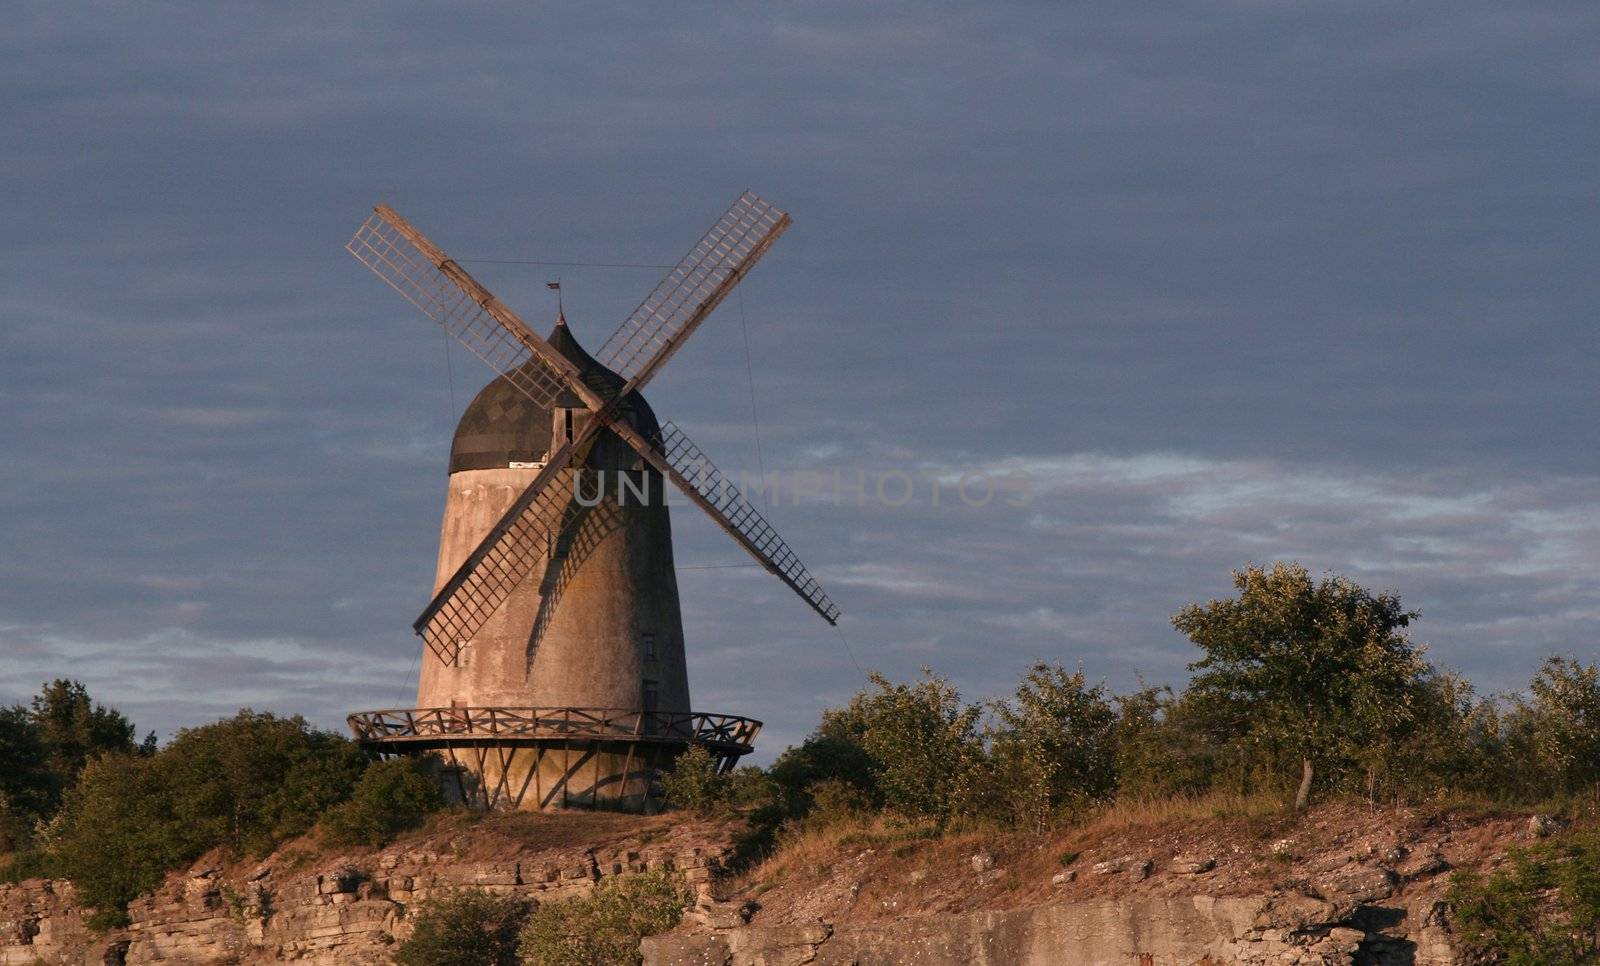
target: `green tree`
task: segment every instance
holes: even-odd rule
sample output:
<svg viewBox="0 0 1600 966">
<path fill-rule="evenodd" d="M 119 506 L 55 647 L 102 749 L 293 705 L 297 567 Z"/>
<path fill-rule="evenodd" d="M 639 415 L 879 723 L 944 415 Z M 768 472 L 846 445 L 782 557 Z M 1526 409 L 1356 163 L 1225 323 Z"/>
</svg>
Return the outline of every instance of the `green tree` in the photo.
<svg viewBox="0 0 1600 966">
<path fill-rule="evenodd" d="M 313 729 L 299 716 L 284 718 L 243 708 L 236 716 L 209 725 L 180 731 L 159 756 L 162 771 L 173 786 L 172 806 L 176 817 L 188 827 L 194 840 L 210 845 L 222 844 L 241 854 L 264 855 L 279 841 L 308 831 L 325 810 L 349 798 L 368 761 L 354 743 L 338 735 Z"/>
<path fill-rule="evenodd" d="M 787 748 L 767 771 L 779 790 L 786 811 L 797 816 L 812 809 L 816 790 L 825 785 L 837 791 L 843 788 L 853 789 L 856 799 L 873 808 L 882 807 L 882 798 L 875 779 L 876 764 L 861 744 L 861 722 L 851 715 L 825 712 L 820 724 L 800 745 Z"/>
<path fill-rule="evenodd" d="M 1560 794 L 1591 790 L 1600 784 L 1600 669 L 1592 664 L 1586 665 L 1568 657 L 1554 656 L 1547 659 L 1530 683 L 1531 702 L 1525 706 L 1529 743 L 1536 754 L 1540 772 L 1549 782 L 1549 792 Z"/>
<path fill-rule="evenodd" d="M 93 756 L 109 752 L 131 753 L 137 750 L 134 740 L 135 728 L 131 721 L 115 710 L 93 702 L 83 684 L 74 680 L 56 679 L 45 686 L 32 701 L 30 715 L 38 728 L 49 751 L 52 767 L 62 778 L 63 785 L 70 783 Z"/>
<path fill-rule="evenodd" d="M 54 805 L 58 783 L 50 767 L 49 753 L 40 730 L 24 707 L 0 708 L 0 850 L 11 850 L 21 845 L 34 821 L 47 814 Z"/>
<path fill-rule="evenodd" d="M 93 702 L 84 686 L 78 681 L 58 679 L 45 685 L 29 704 L 0 709 L 0 848 L 16 848 L 25 845 L 31 827 L 55 813 L 66 790 L 74 783 L 87 762 L 102 754 L 135 752 L 138 748 L 133 741 L 134 727 L 121 713 Z"/>
<path fill-rule="evenodd" d="M 1336 574 L 1315 581 L 1299 564 L 1276 563 L 1269 569 L 1251 566 L 1233 573 L 1238 596 L 1185 607 L 1171 621 L 1206 654 L 1189 668 L 1196 673 L 1187 693 L 1206 716 L 1223 722 L 1242 739 L 1271 758 L 1298 760 L 1302 777 L 1294 799 L 1297 810 L 1307 803 L 1318 763 L 1374 766 L 1374 758 L 1404 736 L 1416 722 L 1418 686 L 1432 671 L 1403 632 L 1417 614 L 1405 610 L 1395 594 L 1375 594 Z"/>
<path fill-rule="evenodd" d="M 985 750 L 978 731 L 981 708 L 963 704 L 957 691 L 943 678 L 924 668 L 922 680 L 907 684 L 893 683 L 877 673 L 870 676 L 873 688 L 860 691 L 844 709 L 826 711 L 823 718 L 838 718 L 844 733 L 853 734 L 870 764 L 872 780 L 885 807 L 908 817 L 932 819 L 943 823 L 976 805 L 974 782 L 985 763 Z"/>
<path fill-rule="evenodd" d="M 160 883 L 163 875 L 219 845 L 236 854 L 261 855 L 285 839 L 308 830 L 325 810 L 348 799 L 367 761 L 352 741 L 310 728 L 304 720 L 243 711 L 232 718 L 180 732 L 173 742 L 153 756 L 113 752 L 91 760 L 65 800 L 45 844 L 52 866 L 73 880 L 103 922 L 116 921 L 130 899 Z"/>
<path fill-rule="evenodd" d="M 1010 700 L 993 704 L 995 723 L 990 731 L 994 775 L 992 782 L 1015 817 L 1037 828 L 1043 828 L 1054 815 L 1076 809 L 1109 795 L 1115 787 L 1117 714 L 1103 685 L 1088 686 L 1082 669 L 1070 674 L 1060 667 L 1041 663 L 1032 667 Z"/>
<path fill-rule="evenodd" d="M 57 825 L 47 845 L 51 871 L 74 881 L 84 902 L 95 910 L 94 923 L 102 927 L 125 923 L 125 906 L 132 898 L 159 885 L 166 872 L 196 858 L 204 849 L 204 843 L 196 840 L 174 814 L 172 790 L 157 758 L 112 754 L 90 762 L 64 802 Z"/>
<path fill-rule="evenodd" d="M 372 764 L 362 774 L 348 800 L 331 808 L 323 817 L 321 825 L 325 838 L 330 844 L 382 846 L 406 829 L 417 827 L 427 815 L 444 807 L 446 803 L 438 778 L 423 759 L 400 757 Z"/>
</svg>

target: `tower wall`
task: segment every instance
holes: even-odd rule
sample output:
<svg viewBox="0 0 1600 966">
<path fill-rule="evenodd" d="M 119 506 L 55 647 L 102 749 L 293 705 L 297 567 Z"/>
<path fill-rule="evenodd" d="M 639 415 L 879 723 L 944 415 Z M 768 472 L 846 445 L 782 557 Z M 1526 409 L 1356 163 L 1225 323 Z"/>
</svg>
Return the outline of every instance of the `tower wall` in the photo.
<svg viewBox="0 0 1600 966">
<path fill-rule="evenodd" d="M 425 652 L 418 693 L 418 707 L 579 707 L 688 712 L 690 706 L 668 513 L 658 475 L 634 470 L 605 469 L 606 495 L 563 540 L 546 566 L 532 572 L 463 650 L 458 666 L 447 666 Z M 538 472 L 534 468 L 460 470 L 449 477 L 434 592 L 438 591 Z M 626 471 L 637 484 L 650 486 L 650 503 L 644 506 L 629 493 L 619 503 L 615 475 Z M 593 464 L 627 463 L 605 457 L 616 450 L 598 446 Z"/>
</svg>

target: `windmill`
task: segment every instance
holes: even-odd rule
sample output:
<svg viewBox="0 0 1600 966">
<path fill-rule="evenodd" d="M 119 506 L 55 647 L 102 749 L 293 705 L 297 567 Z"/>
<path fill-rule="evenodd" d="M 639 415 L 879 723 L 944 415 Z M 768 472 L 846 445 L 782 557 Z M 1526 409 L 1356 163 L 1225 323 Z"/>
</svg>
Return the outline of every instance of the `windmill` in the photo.
<svg viewBox="0 0 1600 966">
<path fill-rule="evenodd" d="M 654 807 L 653 780 L 678 753 L 695 744 L 709 749 L 724 770 L 752 749 L 760 721 L 691 710 L 664 482 L 669 482 L 831 625 L 840 611 L 761 513 L 674 423 L 659 423 L 640 392 L 790 225 L 790 216 L 746 191 L 592 356 L 580 346 L 561 315 L 549 338 L 542 337 L 392 208 L 380 204 L 347 245 L 349 251 L 499 374 L 466 408 L 454 438 L 434 597 L 412 626 L 425 642 L 416 708 L 351 714 L 349 725 L 366 746 L 382 754 L 430 754 L 445 774 L 447 789 L 466 802 L 489 808 L 611 807 L 641 811 Z"/>
</svg>

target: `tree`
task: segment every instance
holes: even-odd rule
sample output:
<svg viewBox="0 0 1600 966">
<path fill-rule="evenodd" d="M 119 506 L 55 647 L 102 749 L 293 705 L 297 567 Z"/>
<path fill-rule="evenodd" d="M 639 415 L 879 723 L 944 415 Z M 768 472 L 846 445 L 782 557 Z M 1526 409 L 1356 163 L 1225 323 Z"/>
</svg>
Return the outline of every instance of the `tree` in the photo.
<svg viewBox="0 0 1600 966">
<path fill-rule="evenodd" d="M 1233 573 L 1237 597 L 1190 605 L 1173 617 L 1172 623 L 1206 653 L 1189 667 L 1196 673 L 1188 691 L 1208 715 L 1226 719 L 1240 737 L 1266 752 L 1299 760 L 1302 777 L 1294 799 L 1297 811 L 1307 804 L 1318 762 L 1373 764 L 1374 758 L 1406 733 L 1415 720 L 1418 688 L 1432 670 L 1402 631 L 1419 615 L 1405 610 L 1396 594 L 1375 594 L 1336 574 L 1314 581 L 1303 566 L 1280 562 L 1267 569 L 1250 566 Z"/>
<path fill-rule="evenodd" d="M 49 753 L 40 730 L 22 706 L 0 709 L 0 850 L 15 848 L 32 822 L 48 812 L 58 791 L 58 784 L 50 768 Z"/>
<path fill-rule="evenodd" d="M 103 754 L 91 760 L 63 803 L 45 847 L 56 867 L 76 884 L 103 924 L 116 923 L 129 899 L 159 883 L 165 872 L 191 861 L 213 847 L 222 846 L 235 855 L 263 855 L 285 839 L 309 830 L 325 810 L 349 798 L 367 761 L 355 744 L 334 734 L 314 730 L 300 717 L 284 718 L 245 710 L 232 718 L 180 732 L 168 746 L 152 756 L 129 753 Z"/>
<path fill-rule="evenodd" d="M 911 684 L 894 684 L 875 672 L 869 679 L 876 690 L 861 690 L 846 708 L 824 712 L 824 726 L 852 736 L 869 764 L 873 784 L 884 806 L 905 816 L 932 819 L 942 824 L 974 805 L 973 782 L 986 757 L 977 727 L 982 709 L 962 704 L 959 693 L 944 679 L 923 668 L 923 679 Z"/>
<path fill-rule="evenodd" d="M 1530 684 L 1532 695 L 1533 739 L 1544 773 L 1552 778 L 1558 792 L 1572 792 L 1600 784 L 1600 669 L 1593 664 L 1585 665 L 1571 658 L 1555 656 L 1547 659 Z"/>
<path fill-rule="evenodd" d="M 438 778 L 425 760 L 409 757 L 399 757 L 375 763 L 368 767 L 354 787 L 349 800 L 335 806 L 324 815 L 320 825 L 328 844 L 379 847 L 386 844 L 402 831 L 420 825 L 428 814 L 442 809 L 447 804 Z"/>
<path fill-rule="evenodd" d="M 189 827 L 195 842 L 226 845 L 235 852 L 257 856 L 266 854 L 282 840 L 308 831 L 324 811 L 349 798 L 368 761 L 357 745 L 339 735 L 314 729 L 300 716 L 284 718 L 243 708 L 237 715 L 206 726 L 181 730 L 157 758 L 172 785 L 172 806 L 177 817 Z"/>
<path fill-rule="evenodd" d="M 56 812 L 62 798 L 89 761 L 102 754 L 135 752 L 133 725 L 120 713 L 93 702 L 81 682 L 59 679 L 46 684 L 29 705 L 0 708 L 0 846 L 17 847 L 25 843 L 28 828 Z"/>
<path fill-rule="evenodd" d="M 1040 829 L 1058 812 L 1079 808 L 1110 793 L 1115 787 L 1116 732 L 1117 714 L 1103 685 L 1087 686 L 1083 670 L 1070 674 L 1060 667 L 1040 663 L 1032 667 L 1010 700 L 993 704 L 996 723 L 990 730 L 996 789 L 1009 803 L 1014 816 Z"/>
<path fill-rule="evenodd" d="M 63 785 L 69 784 L 92 757 L 109 752 L 131 753 L 136 750 L 134 725 L 121 713 L 92 701 L 84 685 L 76 680 L 56 679 L 45 686 L 32 701 L 30 715 L 48 749 L 52 768 L 63 779 Z"/>
</svg>

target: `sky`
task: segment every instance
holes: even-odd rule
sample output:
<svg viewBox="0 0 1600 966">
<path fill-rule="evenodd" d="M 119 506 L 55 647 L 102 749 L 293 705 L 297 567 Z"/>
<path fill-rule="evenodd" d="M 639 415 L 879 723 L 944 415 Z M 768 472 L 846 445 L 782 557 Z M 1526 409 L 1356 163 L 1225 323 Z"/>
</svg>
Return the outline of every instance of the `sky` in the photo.
<svg viewBox="0 0 1600 966">
<path fill-rule="evenodd" d="M 1182 680 L 1197 652 L 1168 622 L 1184 604 L 1228 595 L 1233 568 L 1286 559 L 1396 593 L 1422 613 L 1412 637 L 1487 692 L 1518 688 L 1552 652 L 1595 660 L 1600 599 L 1600 455 L 1595 447 L 1600 8 L 1581 3 L 1363 2 L 621 4 L 63 4 L 23 2 L 8 8 L 0 64 L 0 703 L 26 700 L 45 680 L 67 675 L 163 738 L 250 705 L 341 729 L 349 711 L 411 705 L 421 647 L 409 628 L 431 589 L 453 421 L 491 374 L 342 250 L 373 204 L 391 203 L 541 330 L 553 320 L 556 276 L 576 336 L 596 349 L 662 274 L 677 259 L 744 188 L 789 211 L 795 225 L 650 387 L 649 398 L 731 473 L 779 483 L 767 514 L 845 612 L 835 632 L 695 511 L 675 510 L 676 553 L 695 708 L 764 719 L 759 761 L 801 737 L 876 670 L 903 681 L 928 665 L 974 700 L 1003 696 L 1037 660 L 1078 667 L 1114 688 Z M 837 475 L 867 493 L 794 493 L 784 483 Z"/>
</svg>

